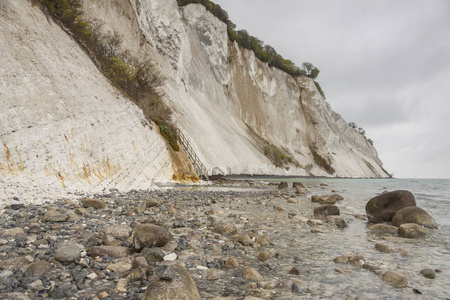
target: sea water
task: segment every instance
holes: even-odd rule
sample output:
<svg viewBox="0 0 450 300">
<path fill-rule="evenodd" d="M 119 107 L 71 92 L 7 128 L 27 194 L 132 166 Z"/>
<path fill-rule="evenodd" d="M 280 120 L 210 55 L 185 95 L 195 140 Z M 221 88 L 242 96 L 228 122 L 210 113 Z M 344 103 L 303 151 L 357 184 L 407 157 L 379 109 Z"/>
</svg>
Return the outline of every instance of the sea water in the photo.
<svg viewBox="0 0 450 300">
<path fill-rule="evenodd" d="M 336 179 L 314 178 L 290 178 L 250 177 L 246 179 L 270 182 L 300 182 L 309 188 L 311 194 L 330 194 L 332 189 L 345 198 L 336 204 L 340 209 L 342 217 L 350 220 L 348 228 L 323 235 L 301 235 L 295 230 L 283 234 L 288 237 L 284 242 L 280 236 L 280 244 L 293 238 L 300 241 L 295 253 L 285 253 L 289 255 L 302 255 L 302 267 L 307 277 L 301 277 L 305 287 L 320 290 L 319 294 L 310 297 L 346 299 L 348 295 L 357 296 L 361 299 L 450 299 L 450 179 Z M 432 216 L 440 227 L 436 230 L 430 230 L 424 239 L 410 239 L 395 237 L 374 236 L 368 228 L 370 224 L 366 221 L 352 218 L 355 214 L 365 214 L 366 201 L 386 191 L 407 190 L 415 195 L 417 206 L 422 208 Z M 409 273 L 408 286 L 402 289 L 392 287 L 381 280 L 381 276 L 365 270 L 348 269 L 349 274 L 339 274 L 336 270 L 338 264 L 331 263 L 333 258 L 344 254 L 346 252 L 360 253 L 368 261 L 380 266 L 382 271 L 393 270 L 402 270 Z M 419 271 L 426 268 L 439 270 L 435 279 L 429 279 L 422 276 Z M 373 249 L 376 242 L 388 245 L 394 251 L 391 253 L 382 253 Z M 320 183 L 326 183 L 327 187 L 321 187 Z M 287 248 L 279 251 L 292 251 Z"/>
</svg>

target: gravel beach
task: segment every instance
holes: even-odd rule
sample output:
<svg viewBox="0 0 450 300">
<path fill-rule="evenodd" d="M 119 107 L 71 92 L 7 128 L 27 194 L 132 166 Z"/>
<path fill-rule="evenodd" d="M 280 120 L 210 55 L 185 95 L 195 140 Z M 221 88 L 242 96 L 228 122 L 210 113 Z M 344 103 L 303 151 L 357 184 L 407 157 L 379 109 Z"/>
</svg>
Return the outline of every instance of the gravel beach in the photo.
<svg viewBox="0 0 450 300">
<path fill-rule="evenodd" d="M 412 274 L 395 263 L 366 262 L 365 256 L 380 256 L 390 252 L 404 264 L 407 251 L 386 245 L 386 241 L 409 240 L 396 237 L 387 229 L 380 229 L 384 238 L 369 237 L 370 250 L 359 254 L 339 235 L 353 226 L 367 227 L 364 212 L 339 211 L 339 203 L 346 200 L 326 186 L 281 186 L 260 182 L 219 180 L 211 186 L 183 186 L 156 191 L 134 191 L 123 193 L 112 190 L 110 194 L 78 199 L 59 199 L 50 205 L 12 204 L 6 207 L 0 217 L 0 299 L 171 299 L 163 295 L 174 284 L 189 285 L 196 297 L 203 299 L 308 299 L 325 298 L 356 299 L 362 292 L 357 287 L 374 281 L 373 288 L 363 290 L 364 299 L 376 299 L 381 287 L 400 300 L 422 292 L 411 286 L 405 288 Z M 387 282 L 389 274 L 380 275 L 395 268 L 396 284 Z M 149 289 L 159 290 L 158 298 L 152 297 Z M 429 279 L 437 274 L 433 269 L 426 273 Z M 423 281 L 425 275 L 413 275 Z M 311 197 L 318 194 L 328 197 Z M 360 277 L 361 283 L 355 284 Z"/>
</svg>

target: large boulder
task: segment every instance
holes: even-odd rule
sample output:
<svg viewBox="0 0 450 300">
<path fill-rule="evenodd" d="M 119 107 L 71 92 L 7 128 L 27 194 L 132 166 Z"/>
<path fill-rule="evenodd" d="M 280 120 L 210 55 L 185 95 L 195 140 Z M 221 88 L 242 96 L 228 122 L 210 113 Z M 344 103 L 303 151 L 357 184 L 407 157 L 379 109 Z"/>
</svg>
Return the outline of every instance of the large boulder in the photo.
<svg viewBox="0 0 450 300">
<path fill-rule="evenodd" d="M 436 222 L 426 211 L 421 208 L 414 206 L 410 206 L 412 207 L 407 207 L 400 210 L 395 214 L 392 220 L 393 225 L 398 227 L 403 224 L 408 223 L 414 223 L 425 227 L 431 229 L 437 229 L 438 227 Z"/>
<path fill-rule="evenodd" d="M 151 224 L 141 224 L 136 228 L 133 239 L 133 247 L 138 251 L 139 251 L 146 247 L 161 247 L 167 244 L 170 240 L 171 236 L 170 232 L 166 229 L 160 226 Z"/>
<path fill-rule="evenodd" d="M 174 299 L 185 300 L 201 300 L 201 297 L 195 283 L 190 275 L 187 270 L 183 266 L 175 265 L 171 267 L 174 272 L 173 279 L 169 280 L 159 278 L 155 276 L 153 278 L 149 283 L 146 290 L 143 300 L 170 300 Z"/>
<path fill-rule="evenodd" d="M 384 222 L 391 221 L 396 212 L 406 207 L 416 206 L 415 197 L 411 192 L 404 190 L 396 190 L 398 191 L 389 192 L 381 194 L 369 200 L 366 205 L 366 214 L 368 218 L 369 222 L 376 223 L 380 223 Z"/>
</svg>

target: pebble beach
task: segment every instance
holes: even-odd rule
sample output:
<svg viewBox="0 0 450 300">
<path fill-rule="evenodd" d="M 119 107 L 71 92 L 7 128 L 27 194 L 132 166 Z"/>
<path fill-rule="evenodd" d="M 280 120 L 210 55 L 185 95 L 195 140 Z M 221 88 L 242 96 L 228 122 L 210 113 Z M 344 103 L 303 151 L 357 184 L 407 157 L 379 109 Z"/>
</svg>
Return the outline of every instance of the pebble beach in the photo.
<svg viewBox="0 0 450 300">
<path fill-rule="evenodd" d="M 346 190 L 333 190 L 332 185 L 318 183 L 294 186 L 290 182 L 287 186 L 261 181 L 219 181 L 207 186 L 180 186 L 153 191 L 132 191 L 124 194 L 112 189 L 108 194 L 76 199 L 59 199 L 50 204 L 24 204 L 18 201 L 5 207 L 0 218 L 0 299 L 177 299 L 168 294 L 176 283 L 193 292 L 187 299 L 435 299 L 448 299 L 450 295 L 444 290 L 448 280 L 446 266 L 435 266 L 429 263 L 426 247 L 433 243 L 434 233 L 433 229 L 423 238 L 400 238 L 392 225 L 374 226 L 368 223 L 364 211 L 348 208 Z M 338 207 L 339 213 L 321 210 L 324 205 Z M 158 292 L 158 296 L 151 295 L 150 288 Z"/>
</svg>

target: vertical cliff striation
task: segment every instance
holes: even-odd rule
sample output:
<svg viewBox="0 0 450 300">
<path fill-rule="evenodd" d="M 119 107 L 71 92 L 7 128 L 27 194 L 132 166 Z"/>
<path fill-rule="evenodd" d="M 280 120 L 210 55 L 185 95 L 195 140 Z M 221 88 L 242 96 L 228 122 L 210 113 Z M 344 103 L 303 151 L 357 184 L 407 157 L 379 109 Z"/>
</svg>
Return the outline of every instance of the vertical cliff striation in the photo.
<svg viewBox="0 0 450 300">
<path fill-rule="evenodd" d="M 159 0 L 143 1 L 129 1 L 135 13 L 137 25 L 146 42 L 137 47 L 137 41 L 130 44 L 131 51 L 146 51 L 157 61 L 169 80 L 165 88 L 167 98 L 174 110 L 177 124 L 190 139 L 200 157 L 213 174 L 278 174 L 365 177 L 387 177 L 374 147 L 367 142 L 364 137 L 353 129 L 337 114 L 333 112 L 329 105 L 319 93 L 313 81 L 306 77 L 295 78 L 258 60 L 252 52 L 241 48 L 228 40 L 226 25 L 217 19 L 200 4 L 191 4 L 181 8 L 177 7 L 176 1 L 163 1 Z M 276 156 L 289 159 L 278 161 Z M 108 25 L 108 19 L 102 19 Z"/>
</svg>

